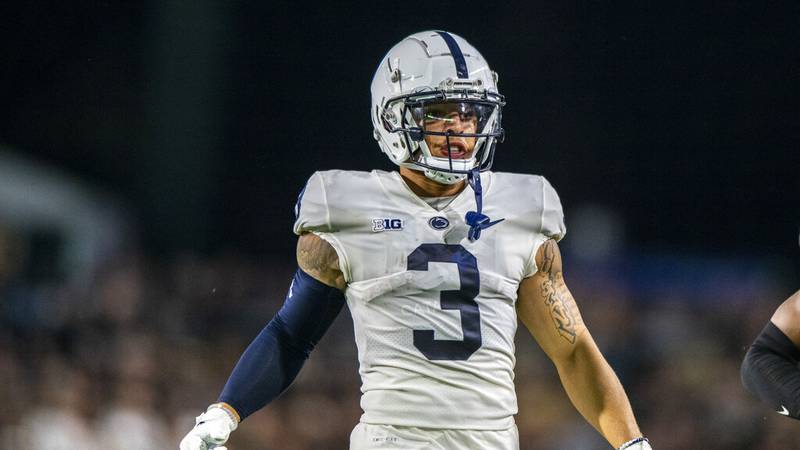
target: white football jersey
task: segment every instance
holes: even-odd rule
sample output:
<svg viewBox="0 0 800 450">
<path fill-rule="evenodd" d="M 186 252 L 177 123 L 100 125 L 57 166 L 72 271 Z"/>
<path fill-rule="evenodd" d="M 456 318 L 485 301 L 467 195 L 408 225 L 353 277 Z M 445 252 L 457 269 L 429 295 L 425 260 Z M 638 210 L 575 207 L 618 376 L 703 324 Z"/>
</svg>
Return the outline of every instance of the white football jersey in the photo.
<svg viewBox="0 0 800 450">
<path fill-rule="evenodd" d="M 439 211 L 415 195 L 397 172 L 324 171 L 315 173 L 309 180 L 297 203 L 295 233 L 313 232 L 331 244 L 338 253 L 340 267 L 347 282 L 346 297 L 353 319 L 362 381 L 362 422 L 428 428 L 494 430 L 512 427 L 517 408 L 513 381 L 515 360 L 514 338 L 517 326 L 515 305 L 519 283 L 536 272 L 534 256 L 539 246 L 549 238 L 560 239 L 565 233 L 561 203 L 553 187 L 541 176 L 486 172 L 482 174 L 484 215 L 501 222 L 482 231 L 479 241 L 468 241 L 465 214 L 476 209 L 474 193 L 468 186 L 448 205 Z"/>
</svg>

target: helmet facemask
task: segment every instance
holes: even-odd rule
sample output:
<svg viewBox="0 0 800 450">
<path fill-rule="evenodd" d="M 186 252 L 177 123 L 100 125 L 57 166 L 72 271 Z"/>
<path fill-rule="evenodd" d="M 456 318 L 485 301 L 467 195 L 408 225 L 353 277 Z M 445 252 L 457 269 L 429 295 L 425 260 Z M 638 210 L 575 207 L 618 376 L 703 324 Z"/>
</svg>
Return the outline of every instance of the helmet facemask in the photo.
<svg viewBox="0 0 800 450">
<path fill-rule="evenodd" d="M 495 146 L 498 141 L 502 142 L 501 111 L 505 103 L 502 95 L 485 90 L 463 89 L 425 89 L 388 99 L 385 103 L 381 116 L 384 128 L 391 133 L 402 133 L 401 144 L 407 149 L 409 157 L 399 165 L 423 171 L 428 178 L 443 184 L 453 184 L 465 179 L 467 174 L 475 170 L 484 171 L 491 167 Z M 474 143 L 470 152 L 468 148 L 471 139 Z M 462 80 L 458 80 L 459 84 L 468 84 Z M 433 150 L 429 142 L 435 143 Z"/>
</svg>

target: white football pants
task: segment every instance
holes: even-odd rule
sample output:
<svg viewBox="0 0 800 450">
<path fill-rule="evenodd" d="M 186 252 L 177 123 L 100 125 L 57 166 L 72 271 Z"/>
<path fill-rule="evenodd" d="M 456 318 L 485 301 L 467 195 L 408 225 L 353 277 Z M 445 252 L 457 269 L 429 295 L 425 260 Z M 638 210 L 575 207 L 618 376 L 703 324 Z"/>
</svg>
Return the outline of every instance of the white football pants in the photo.
<svg viewBox="0 0 800 450">
<path fill-rule="evenodd" d="M 476 450 L 481 449 L 504 450 L 519 450 L 519 438 L 516 424 L 507 430 L 477 430 L 435 429 L 359 423 L 351 433 L 350 442 L 350 450 L 374 450 L 395 449 L 418 450 Z"/>
</svg>

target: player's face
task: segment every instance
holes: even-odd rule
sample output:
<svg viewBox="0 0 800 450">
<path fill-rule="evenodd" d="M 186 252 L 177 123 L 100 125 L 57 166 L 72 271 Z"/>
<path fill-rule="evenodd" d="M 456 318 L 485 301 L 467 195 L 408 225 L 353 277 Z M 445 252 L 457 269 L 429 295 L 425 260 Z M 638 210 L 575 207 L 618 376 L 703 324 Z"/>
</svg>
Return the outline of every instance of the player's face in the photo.
<svg viewBox="0 0 800 450">
<path fill-rule="evenodd" d="M 467 103 L 441 103 L 426 106 L 422 120 L 424 120 L 424 127 L 427 131 L 440 132 L 450 131 L 455 134 L 464 133 L 477 133 L 478 117 L 472 105 Z M 453 159 L 468 159 L 472 155 L 476 142 L 476 137 L 463 137 L 453 136 L 447 137 L 426 135 L 425 139 L 432 156 L 447 158 L 448 154 Z"/>
</svg>

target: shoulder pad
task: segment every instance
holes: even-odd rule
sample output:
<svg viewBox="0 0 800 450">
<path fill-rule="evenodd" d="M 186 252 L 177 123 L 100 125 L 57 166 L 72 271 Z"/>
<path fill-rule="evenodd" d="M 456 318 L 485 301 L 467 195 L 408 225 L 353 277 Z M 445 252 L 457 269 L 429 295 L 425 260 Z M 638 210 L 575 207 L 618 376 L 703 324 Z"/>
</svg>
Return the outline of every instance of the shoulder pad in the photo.
<svg viewBox="0 0 800 450">
<path fill-rule="evenodd" d="M 315 172 L 309 179 L 299 194 L 295 208 L 295 213 L 296 219 L 293 228 L 294 233 L 298 235 L 308 232 L 318 231 L 323 232 L 331 231 L 328 206 L 324 183 L 321 172 Z"/>
<path fill-rule="evenodd" d="M 507 207 L 513 206 L 513 210 L 518 218 L 522 227 L 529 232 L 542 235 L 544 239 L 554 239 L 558 241 L 564 237 L 566 231 L 561 203 L 556 191 L 544 177 L 537 175 L 495 172 L 490 190 L 492 197 L 487 197 L 486 204 L 493 205 L 495 201 Z"/>
<path fill-rule="evenodd" d="M 558 195 L 550 183 L 543 177 L 537 177 L 541 179 L 542 189 L 541 196 L 542 200 L 541 227 L 541 233 L 547 237 L 559 241 L 566 235 L 566 227 L 564 221 L 564 216 L 562 206 Z"/>
<path fill-rule="evenodd" d="M 353 214 L 360 204 L 359 198 L 366 193 L 374 191 L 377 185 L 375 175 L 370 172 L 336 170 L 316 171 L 309 179 L 299 196 L 295 209 L 296 219 L 293 230 L 298 235 L 307 232 L 334 232 L 350 228 Z"/>
</svg>

